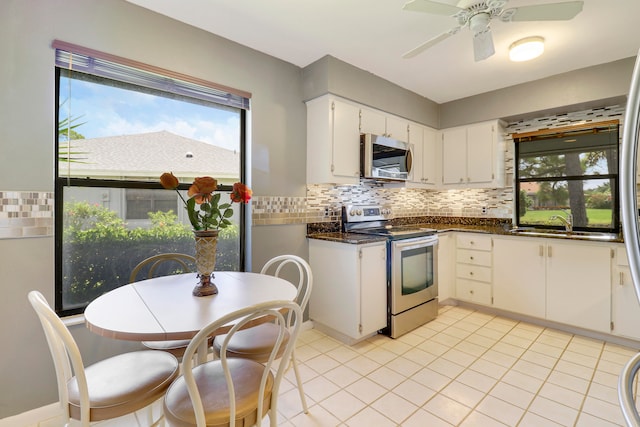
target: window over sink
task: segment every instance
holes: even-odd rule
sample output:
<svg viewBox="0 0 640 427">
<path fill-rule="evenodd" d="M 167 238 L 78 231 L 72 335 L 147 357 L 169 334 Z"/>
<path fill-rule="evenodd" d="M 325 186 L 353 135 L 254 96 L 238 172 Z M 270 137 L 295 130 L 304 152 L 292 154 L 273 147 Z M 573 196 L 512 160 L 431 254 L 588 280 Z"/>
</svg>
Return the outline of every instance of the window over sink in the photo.
<svg viewBox="0 0 640 427">
<path fill-rule="evenodd" d="M 619 121 L 614 121 L 591 123 L 526 133 L 514 134 L 516 165 L 516 197 L 517 226 L 551 229 L 570 229 L 578 231 L 619 232 L 618 170 L 619 132 Z"/>
</svg>

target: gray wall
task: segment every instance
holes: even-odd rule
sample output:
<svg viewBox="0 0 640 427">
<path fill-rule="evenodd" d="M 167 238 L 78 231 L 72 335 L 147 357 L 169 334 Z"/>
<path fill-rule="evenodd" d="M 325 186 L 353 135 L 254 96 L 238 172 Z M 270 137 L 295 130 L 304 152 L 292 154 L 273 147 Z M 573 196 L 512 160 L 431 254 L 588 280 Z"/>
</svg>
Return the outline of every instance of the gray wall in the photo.
<svg viewBox="0 0 640 427">
<path fill-rule="evenodd" d="M 330 56 L 326 56 L 304 68 L 304 100 L 309 100 L 329 92 L 357 102 L 437 129 L 439 124 L 439 113 L 438 104 L 432 101 L 398 86 L 370 73 Z"/>
<path fill-rule="evenodd" d="M 3 0 L 0 4 L 0 79 L 3 83 L 0 105 L 0 191 L 52 191 L 54 187 L 54 51 L 50 48 L 52 40 L 58 39 L 216 82 L 252 93 L 251 128 L 253 168 L 251 185 L 256 195 L 281 195 L 302 197 L 305 193 L 306 115 L 302 92 L 302 70 L 298 67 L 153 13 L 120 0 Z M 30 289 L 39 289 L 51 303 L 54 293 L 54 248 L 53 237 L 0 240 L 0 273 L 3 296 L 0 300 L 0 341 L 3 349 L 0 361 L 0 419 L 54 402 L 57 398 L 52 362 L 40 326 L 25 296 Z M 303 226 L 279 226 L 276 232 L 256 232 L 253 238 L 253 258 L 259 261 L 256 271 L 270 255 L 276 255 L 272 246 L 275 239 L 279 242 L 278 251 L 297 254 L 307 259 Z M 139 344 L 100 338 L 80 325 L 71 328 L 88 363 L 118 352 L 138 348 Z"/>
<path fill-rule="evenodd" d="M 543 79 L 450 102 L 440 105 L 440 129 L 499 118 L 509 121 L 518 118 L 533 118 L 618 104 L 626 102 L 626 96 L 628 92 L 635 59 L 634 57 L 553 76 Z"/>
</svg>

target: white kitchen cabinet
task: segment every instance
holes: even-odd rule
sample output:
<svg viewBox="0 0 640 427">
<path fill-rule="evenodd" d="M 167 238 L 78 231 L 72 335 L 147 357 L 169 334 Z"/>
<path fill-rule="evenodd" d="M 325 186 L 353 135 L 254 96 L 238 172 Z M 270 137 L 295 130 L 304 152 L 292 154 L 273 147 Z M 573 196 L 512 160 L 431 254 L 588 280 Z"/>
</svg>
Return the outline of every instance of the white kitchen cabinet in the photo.
<svg viewBox="0 0 640 427">
<path fill-rule="evenodd" d="M 448 129 L 443 130 L 441 134 L 442 154 L 442 184 L 446 187 L 502 187 L 504 183 L 504 150 L 501 127 L 499 121 L 492 121 Z"/>
<path fill-rule="evenodd" d="M 547 279 L 546 312 L 546 319 L 606 333 L 610 333 L 611 305 L 611 262 L 610 247 L 594 243 L 554 239 L 548 242 L 546 246 L 546 275 Z"/>
<path fill-rule="evenodd" d="M 488 235 L 469 233 L 457 233 L 456 238 L 456 296 L 460 299 L 479 304 L 488 305 L 492 305 L 492 236 Z"/>
<path fill-rule="evenodd" d="M 610 333 L 611 301 L 611 262 L 610 247 L 604 244 L 557 239 L 535 239 L 527 237 L 504 237 L 494 237 L 494 266 L 493 301 L 495 307 L 506 310 L 605 333 Z"/>
<path fill-rule="evenodd" d="M 437 273 L 438 281 L 438 297 L 440 302 L 443 302 L 450 298 L 455 298 L 455 263 L 456 257 L 455 234 L 450 232 L 438 233 L 438 261 L 437 265 L 438 269 Z"/>
<path fill-rule="evenodd" d="M 414 123 L 409 123 L 409 143 L 411 144 L 413 157 L 413 165 L 411 178 L 406 187 L 419 188 L 435 188 L 437 184 L 438 166 L 437 132 L 430 128 Z"/>
<path fill-rule="evenodd" d="M 408 121 L 399 117 L 391 115 L 381 111 L 362 107 L 360 111 L 360 132 L 384 136 L 405 142 L 408 142 Z"/>
<path fill-rule="evenodd" d="M 640 340 L 640 307 L 631 276 L 625 248 L 623 244 L 619 244 L 614 246 L 614 256 L 612 266 L 612 283 L 611 287 L 612 299 L 612 333 L 624 337 Z"/>
<path fill-rule="evenodd" d="M 316 184 L 332 183 L 341 184 L 358 184 L 360 180 L 360 143 L 359 120 L 360 107 L 356 104 L 347 101 L 332 95 L 326 95 L 307 102 L 307 184 Z"/>
<path fill-rule="evenodd" d="M 386 242 L 359 245 L 315 239 L 309 239 L 309 258 L 314 278 L 314 283 L 309 305 L 309 315 L 316 328 L 338 339 L 351 344 L 368 337 L 387 326 L 387 287 L 386 264 Z"/>
<path fill-rule="evenodd" d="M 546 255 L 546 244 L 544 240 L 528 238 L 504 237 L 495 237 L 493 241 L 494 268 L 493 297 L 494 307 L 513 312 L 545 319 L 546 307 Z"/>
</svg>

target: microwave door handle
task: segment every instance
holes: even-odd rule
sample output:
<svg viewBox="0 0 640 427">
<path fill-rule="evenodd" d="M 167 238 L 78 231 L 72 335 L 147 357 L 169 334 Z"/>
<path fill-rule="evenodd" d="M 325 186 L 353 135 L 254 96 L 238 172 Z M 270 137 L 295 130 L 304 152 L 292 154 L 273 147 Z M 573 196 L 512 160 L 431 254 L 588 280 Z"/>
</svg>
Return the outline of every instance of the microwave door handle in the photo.
<svg viewBox="0 0 640 427">
<path fill-rule="evenodd" d="M 410 175 L 411 175 L 412 170 L 413 156 L 411 147 L 408 148 L 405 158 L 405 165 L 408 177 Z"/>
</svg>

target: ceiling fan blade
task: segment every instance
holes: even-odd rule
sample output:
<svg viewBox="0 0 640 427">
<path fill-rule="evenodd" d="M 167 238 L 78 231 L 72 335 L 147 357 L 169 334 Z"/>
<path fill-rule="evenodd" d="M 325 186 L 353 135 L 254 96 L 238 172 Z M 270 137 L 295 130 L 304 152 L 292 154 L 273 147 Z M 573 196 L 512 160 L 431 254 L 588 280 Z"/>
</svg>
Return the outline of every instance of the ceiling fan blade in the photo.
<svg viewBox="0 0 640 427">
<path fill-rule="evenodd" d="M 456 27 L 429 40 L 425 42 L 413 49 L 402 55 L 405 59 L 414 57 L 433 46 L 438 43 L 457 33 L 461 27 Z"/>
<path fill-rule="evenodd" d="M 450 5 L 428 0 L 413 0 L 404 4 L 403 9 L 404 10 L 428 13 L 442 15 L 450 16 L 454 15 L 459 12 L 463 9 Z"/>
<path fill-rule="evenodd" d="M 473 38 L 474 54 L 474 60 L 477 62 L 488 58 L 494 54 L 495 52 L 491 31 L 488 28 L 484 31 L 478 32 L 474 34 Z"/>
<path fill-rule="evenodd" d="M 583 1 L 568 1 L 568 2 L 544 4 L 540 5 L 524 6 L 505 10 L 500 17 L 501 20 L 506 22 L 513 21 L 540 21 L 569 20 L 575 17 L 583 8 Z"/>
</svg>

